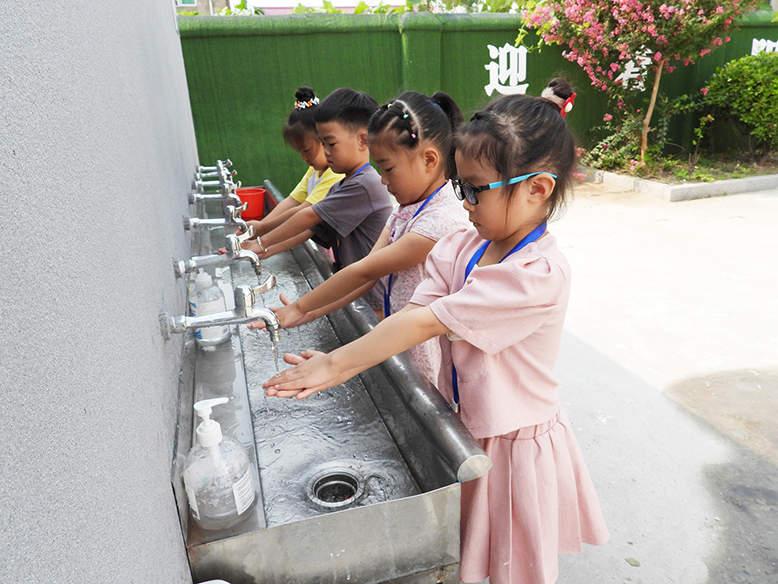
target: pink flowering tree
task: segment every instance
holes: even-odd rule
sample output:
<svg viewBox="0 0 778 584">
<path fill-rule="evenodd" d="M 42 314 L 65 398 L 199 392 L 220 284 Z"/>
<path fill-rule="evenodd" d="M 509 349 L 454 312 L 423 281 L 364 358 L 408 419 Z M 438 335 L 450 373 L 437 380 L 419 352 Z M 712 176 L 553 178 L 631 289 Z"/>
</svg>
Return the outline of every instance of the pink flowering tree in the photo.
<svg viewBox="0 0 778 584">
<path fill-rule="evenodd" d="M 564 57 L 577 64 L 587 73 L 593 85 L 615 97 L 620 109 L 631 92 L 651 85 L 651 94 L 642 122 L 639 157 L 644 161 L 648 143 L 648 134 L 663 72 L 672 72 L 679 63 L 688 65 L 730 39 L 726 36 L 735 19 L 755 6 L 754 0 L 539 0 L 529 5 L 523 13 L 525 27 L 535 29 L 543 43 L 562 45 Z"/>
</svg>

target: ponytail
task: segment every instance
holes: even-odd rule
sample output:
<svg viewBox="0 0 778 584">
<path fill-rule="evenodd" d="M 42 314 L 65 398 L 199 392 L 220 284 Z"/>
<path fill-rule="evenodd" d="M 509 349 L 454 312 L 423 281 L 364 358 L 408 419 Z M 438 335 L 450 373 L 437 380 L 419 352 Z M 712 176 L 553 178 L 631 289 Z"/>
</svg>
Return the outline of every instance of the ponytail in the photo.
<svg viewBox="0 0 778 584">
<path fill-rule="evenodd" d="M 437 92 L 431 98 L 417 92 L 404 92 L 395 99 L 384 104 L 373 114 L 368 127 L 368 134 L 372 136 L 391 132 L 396 146 L 413 150 L 423 141 L 429 142 L 438 148 L 446 163 L 445 174 L 446 178 L 453 178 L 456 174 L 453 136 L 463 119 L 461 112 L 455 101 L 447 93 Z"/>
</svg>

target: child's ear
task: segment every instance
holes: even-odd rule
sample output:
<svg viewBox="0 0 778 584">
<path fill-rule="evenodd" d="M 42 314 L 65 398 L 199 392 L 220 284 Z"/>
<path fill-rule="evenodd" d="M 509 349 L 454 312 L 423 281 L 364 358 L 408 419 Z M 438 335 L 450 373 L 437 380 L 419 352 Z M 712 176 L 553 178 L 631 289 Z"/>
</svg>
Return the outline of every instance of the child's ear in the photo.
<svg viewBox="0 0 778 584">
<path fill-rule="evenodd" d="M 441 160 L 441 155 L 436 149 L 432 148 L 427 148 L 423 153 L 425 168 L 428 172 L 436 171 L 438 167 Z"/>
<path fill-rule="evenodd" d="M 556 181 L 552 176 L 546 173 L 542 173 L 529 179 L 530 197 L 538 202 L 545 202 L 551 195 L 555 187 Z"/>
<path fill-rule="evenodd" d="M 369 150 L 368 141 L 368 133 L 366 129 L 364 130 L 359 130 L 357 134 L 358 143 L 359 143 L 360 150 Z"/>
</svg>

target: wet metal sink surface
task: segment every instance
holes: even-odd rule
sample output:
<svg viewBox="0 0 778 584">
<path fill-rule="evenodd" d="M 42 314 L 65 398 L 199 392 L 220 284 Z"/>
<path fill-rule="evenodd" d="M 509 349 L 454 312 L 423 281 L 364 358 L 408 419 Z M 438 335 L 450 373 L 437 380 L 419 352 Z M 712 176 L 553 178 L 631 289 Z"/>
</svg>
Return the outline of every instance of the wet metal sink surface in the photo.
<svg viewBox="0 0 778 584">
<path fill-rule="evenodd" d="M 350 506 L 360 506 L 413 495 L 421 492 L 359 377 L 303 400 L 267 397 L 261 385 L 276 371 L 269 335 L 240 326 L 249 396 L 268 526 L 283 524 Z M 326 318 L 294 328 L 281 330 L 278 351 L 280 368 L 289 367 L 279 357 L 284 353 L 312 349 L 328 352 L 342 345 Z M 280 306 L 278 295 L 281 291 L 291 298 L 296 298 L 311 289 L 290 255 L 279 255 L 264 262 L 266 272 L 275 274 L 279 283 L 277 289 L 262 296 L 266 306 Z M 311 480 L 340 472 L 352 473 L 363 493 L 343 505 L 333 506 L 323 505 L 309 493 Z M 251 274 L 235 274 L 232 279 L 236 284 L 250 283 Z"/>
</svg>

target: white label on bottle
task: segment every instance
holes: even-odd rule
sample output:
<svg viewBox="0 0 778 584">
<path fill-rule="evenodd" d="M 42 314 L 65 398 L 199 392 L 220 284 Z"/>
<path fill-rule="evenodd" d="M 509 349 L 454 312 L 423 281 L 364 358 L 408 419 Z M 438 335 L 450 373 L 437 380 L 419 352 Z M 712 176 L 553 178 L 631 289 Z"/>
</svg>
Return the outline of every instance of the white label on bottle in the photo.
<svg viewBox="0 0 778 584">
<path fill-rule="evenodd" d="M 192 513 L 195 519 L 199 520 L 200 518 L 199 510 L 197 504 L 195 493 L 193 489 L 187 487 L 186 490 L 187 496 Z"/>
<path fill-rule="evenodd" d="M 213 326 L 196 329 L 196 338 L 207 341 L 223 339 L 230 334 L 228 326 Z M 222 299 L 217 299 L 208 302 L 200 301 L 194 310 L 197 316 L 201 316 L 218 313 L 224 311 L 224 304 Z"/>
<path fill-rule="evenodd" d="M 233 484 L 233 490 L 237 511 L 239 515 L 246 511 L 250 507 L 254 500 L 255 496 L 255 492 L 252 481 L 251 474 L 251 468 L 249 467 L 243 477 Z"/>
</svg>

